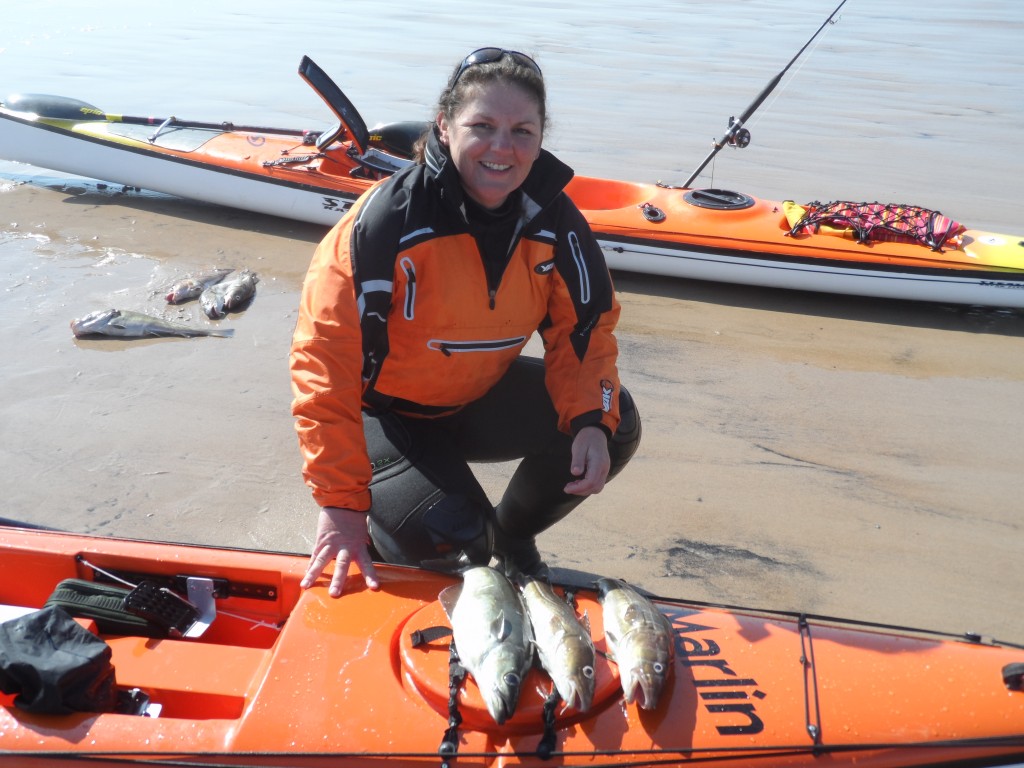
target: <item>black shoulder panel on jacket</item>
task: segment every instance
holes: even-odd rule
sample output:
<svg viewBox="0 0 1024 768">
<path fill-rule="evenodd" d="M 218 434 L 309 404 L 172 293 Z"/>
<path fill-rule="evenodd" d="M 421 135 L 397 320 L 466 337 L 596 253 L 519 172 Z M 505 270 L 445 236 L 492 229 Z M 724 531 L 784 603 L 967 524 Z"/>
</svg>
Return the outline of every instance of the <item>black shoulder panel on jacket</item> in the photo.
<svg viewBox="0 0 1024 768">
<path fill-rule="evenodd" d="M 591 332 L 603 313 L 611 310 L 613 303 L 613 287 L 603 253 L 585 218 L 564 192 L 540 214 L 530 228 L 530 232 L 539 232 L 538 238 L 553 232 L 556 240 L 555 255 L 555 268 L 568 288 L 578 319 L 570 340 L 579 359 L 585 356 Z"/>
</svg>

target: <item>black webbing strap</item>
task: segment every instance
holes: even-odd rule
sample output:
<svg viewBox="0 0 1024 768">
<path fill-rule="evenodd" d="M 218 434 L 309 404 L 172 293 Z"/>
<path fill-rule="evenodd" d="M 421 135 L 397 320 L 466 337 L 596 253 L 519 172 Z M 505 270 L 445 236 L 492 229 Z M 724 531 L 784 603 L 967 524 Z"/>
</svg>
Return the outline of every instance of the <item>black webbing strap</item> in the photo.
<svg viewBox="0 0 1024 768">
<path fill-rule="evenodd" d="M 556 744 L 555 718 L 557 705 L 561 700 L 556 687 L 552 686 L 552 690 L 546 699 L 543 706 L 543 720 L 544 730 L 537 748 L 537 756 L 543 760 L 550 759 L 555 750 Z"/>
<path fill-rule="evenodd" d="M 449 645 L 449 659 L 448 672 L 449 678 L 448 727 L 445 731 L 437 752 L 442 756 L 441 768 L 451 768 L 451 762 L 457 754 L 459 741 L 458 728 L 462 721 L 462 717 L 458 709 L 458 694 L 467 673 L 461 661 L 453 639 Z M 452 635 L 452 628 L 444 626 L 436 626 L 410 632 L 412 648 Z"/>
<path fill-rule="evenodd" d="M 458 709 L 458 694 L 466 675 L 466 671 L 462 664 L 453 640 L 449 647 L 449 674 L 448 727 L 445 731 L 437 752 L 442 756 L 441 768 L 450 768 L 451 762 L 456 757 L 459 741 L 458 728 L 462 721 L 462 717 Z"/>
<path fill-rule="evenodd" d="M 410 633 L 411 644 L 414 648 L 424 644 L 432 642 L 441 638 L 451 636 L 452 632 L 451 628 L 444 626 L 435 626 L 420 630 L 416 630 Z"/>
</svg>

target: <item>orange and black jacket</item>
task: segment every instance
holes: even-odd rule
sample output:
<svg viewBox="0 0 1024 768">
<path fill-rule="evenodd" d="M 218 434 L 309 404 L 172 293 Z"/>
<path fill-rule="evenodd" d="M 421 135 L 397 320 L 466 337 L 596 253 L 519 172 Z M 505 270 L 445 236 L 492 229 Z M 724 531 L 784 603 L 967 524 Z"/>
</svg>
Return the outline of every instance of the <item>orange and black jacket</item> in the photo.
<svg viewBox="0 0 1024 768">
<path fill-rule="evenodd" d="M 520 190 L 520 209 L 504 269 L 486 268 L 452 160 L 433 137 L 428 142 L 426 163 L 409 167 L 369 189 L 318 246 L 305 281 L 290 359 L 294 399 L 292 407 L 304 462 L 303 475 L 319 505 L 369 510 L 371 469 L 362 429 L 361 408 L 382 408 L 425 417 L 448 414 L 481 397 L 500 379 L 535 331 L 543 340 L 547 387 L 559 415 L 559 428 L 570 434 L 593 424 L 612 434 L 618 425 L 617 347 L 613 332 L 620 310 L 602 252 L 585 219 L 563 191 L 573 171 L 544 150 Z"/>
</svg>

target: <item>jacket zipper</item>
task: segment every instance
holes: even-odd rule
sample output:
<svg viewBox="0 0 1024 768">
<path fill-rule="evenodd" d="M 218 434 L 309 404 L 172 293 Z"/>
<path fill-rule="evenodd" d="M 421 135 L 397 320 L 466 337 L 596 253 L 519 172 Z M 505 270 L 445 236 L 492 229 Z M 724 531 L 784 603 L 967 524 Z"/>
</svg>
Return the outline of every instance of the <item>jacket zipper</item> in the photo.
<svg viewBox="0 0 1024 768">
<path fill-rule="evenodd" d="M 439 339 L 428 340 L 427 347 L 432 350 L 441 352 L 446 356 L 450 356 L 454 353 L 465 352 L 489 352 L 500 351 L 518 346 L 526 341 L 525 335 L 511 338 L 485 341 L 455 341 Z"/>
<path fill-rule="evenodd" d="M 416 280 L 415 267 L 413 261 L 407 256 L 400 259 L 400 264 L 404 271 L 407 279 L 406 296 L 404 306 L 404 319 L 409 320 L 414 320 L 416 285 Z"/>
</svg>

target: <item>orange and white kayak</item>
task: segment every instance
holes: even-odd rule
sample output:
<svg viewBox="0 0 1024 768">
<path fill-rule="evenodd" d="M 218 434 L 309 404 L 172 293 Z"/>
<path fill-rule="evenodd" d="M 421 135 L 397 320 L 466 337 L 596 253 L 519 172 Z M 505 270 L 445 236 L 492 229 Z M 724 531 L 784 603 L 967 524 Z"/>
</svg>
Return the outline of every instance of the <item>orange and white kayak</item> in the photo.
<svg viewBox="0 0 1024 768">
<path fill-rule="evenodd" d="M 792 201 L 773 201 L 730 190 L 696 189 L 577 176 L 566 190 L 586 217 L 602 245 L 610 268 L 675 277 L 885 298 L 1024 308 L 1024 235 L 992 233 L 958 225 L 953 236 L 932 243 L 859 237 L 857 228 L 799 226 L 792 213 L 801 208 Z M 0 158 L 137 188 L 329 226 L 333 225 L 371 183 L 411 163 L 411 145 L 425 127 L 422 122 L 395 123 L 370 129 L 338 86 L 307 56 L 298 71 L 337 116 L 337 123 L 323 133 L 109 114 L 87 103 L 62 97 L 34 95 L 14 96 L 0 106 Z"/>
<path fill-rule="evenodd" d="M 117 685 L 146 704 L 137 710 L 40 714 L 18 705 L 14 692 L 0 693 L 0 764 L 20 768 L 80 762 L 88 766 L 162 765 L 333 766 L 654 766 L 695 764 L 785 766 L 1007 765 L 1024 761 L 1024 647 L 973 636 L 954 636 L 802 615 L 724 607 L 664 598 L 651 599 L 670 624 L 674 651 L 666 685 L 653 710 L 626 703 L 604 631 L 599 595 L 584 585 L 575 592 L 576 611 L 588 616 L 596 654 L 593 703 L 585 713 L 547 704 L 552 680 L 537 666 L 527 672 L 514 715 L 499 726 L 489 714 L 472 677 L 451 683 L 449 638 L 430 631 L 449 622 L 437 596 L 460 576 L 382 564 L 380 592 L 365 591 L 359 574 L 351 575 L 342 598 L 329 598 L 326 579 L 307 591 L 298 587 L 308 559 L 302 556 L 95 537 L 0 526 L 0 616 L 11 622 L 37 613 L 65 580 L 158 584 L 197 609 L 202 631 L 155 637 L 102 629 L 102 622 L 80 617 L 77 622 L 109 646 Z"/>
</svg>

